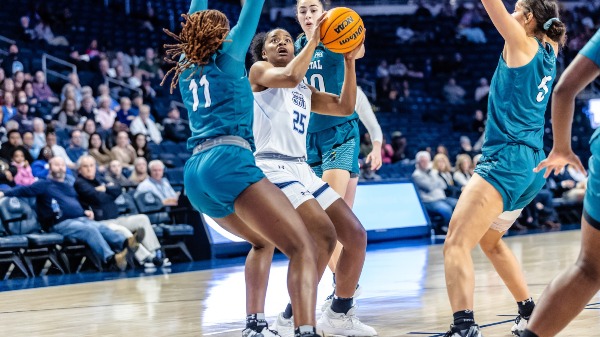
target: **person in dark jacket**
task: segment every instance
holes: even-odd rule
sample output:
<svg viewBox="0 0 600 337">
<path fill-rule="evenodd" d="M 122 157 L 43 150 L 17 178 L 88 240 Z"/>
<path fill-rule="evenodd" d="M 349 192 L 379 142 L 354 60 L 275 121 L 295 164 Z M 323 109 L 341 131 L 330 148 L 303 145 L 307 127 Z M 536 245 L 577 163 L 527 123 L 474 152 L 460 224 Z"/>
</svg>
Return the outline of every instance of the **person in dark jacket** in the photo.
<svg viewBox="0 0 600 337">
<path fill-rule="evenodd" d="M 71 185 L 65 182 L 66 172 L 66 165 L 64 160 L 58 156 L 49 160 L 50 174 L 49 179 L 39 181 L 29 186 L 23 186 L 17 187 L 0 194 L 0 198 L 5 196 L 12 197 L 36 197 L 36 203 L 38 218 L 43 227 L 66 237 L 76 239 L 84 242 L 88 245 L 99 260 L 107 264 L 114 264 L 121 270 L 126 269 L 128 248 L 134 248 L 138 243 L 134 240 L 127 240 L 123 235 L 112 230 L 105 224 L 95 221 L 92 211 L 84 210 L 78 200 L 76 191 Z"/>
<path fill-rule="evenodd" d="M 122 194 L 122 189 L 120 185 L 113 183 L 106 184 L 96 176 L 96 162 L 94 158 L 88 155 L 84 155 L 78 161 L 78 169 L 79 175 L 75 183 L 75 189 L 83 206 L 92 210 L 96 220 L 108 225 L 112 229 L 121 233 L 128 238 L 133 236 L 132 232 L 136 233 L 137 238 L 141 243 L 135 255 L 139 263 L 146 266 L 166 266 L 171 264 L 167 258 L 163 258 L 160 244 L 147 215 L 141 214 L 125 216 L 120 216 L 118 207 L 114 201 Z"/>
</svg>

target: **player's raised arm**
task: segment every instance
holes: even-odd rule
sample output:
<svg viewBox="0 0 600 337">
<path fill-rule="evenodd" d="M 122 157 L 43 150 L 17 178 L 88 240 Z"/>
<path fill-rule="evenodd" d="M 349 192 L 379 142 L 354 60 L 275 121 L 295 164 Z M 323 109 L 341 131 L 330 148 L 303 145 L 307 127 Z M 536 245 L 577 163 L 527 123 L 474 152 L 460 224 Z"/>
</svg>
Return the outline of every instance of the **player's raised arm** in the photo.
<svg viewBox="0 0 600 337">
<path fill-rule="evenodd" d="M 208 1 L 206 0 L 192 0 L 188 14 L 192 14 L 196 12 L 208 9 Z"/>
</svg>

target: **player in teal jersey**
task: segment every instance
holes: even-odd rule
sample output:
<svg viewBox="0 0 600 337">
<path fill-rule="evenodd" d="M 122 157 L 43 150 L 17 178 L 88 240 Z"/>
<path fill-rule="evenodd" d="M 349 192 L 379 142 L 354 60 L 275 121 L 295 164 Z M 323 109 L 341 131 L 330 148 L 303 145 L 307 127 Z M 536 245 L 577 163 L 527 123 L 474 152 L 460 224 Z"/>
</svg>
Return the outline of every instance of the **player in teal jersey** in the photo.
<svg viewBox="0 0 600 337">
<path fill-rule="evenodd" d="M 264 0 L 247 0 L 241 12 L 238 24 L 230 30 L 229 22 L 222 12 L 207 9 L 207 0 L 193 0 L 180 35 L 166 32 L 177 40 L 176 44 L 166 46 L 167 54 L 175 65 L 169 72 L 175 74 L 171 84 L 171 90 L 178 84 L 187 109 L 192 133 L 187 146 L 195 153 L 185 164 L 184 181 L 190 202 L 200 211 L 214 218 L 223 228 L 253 244 L 246 261 L 246 299 L 247 323 L 242 336 L 273 337 L 277 333 L 269 330 L 264 315 L 264 304 L 273 251 L 276 247 L 289 257 L 288 288 L 294 307 L 296 336 L 316 336 L 315 323 L 316 290 L 318 279 L 316 246 L 301 218 L 283 193 L 267 180 L 255 163 L 253 154 L 254 144 L 252 132 L 253 110 L 253 96 L 245 68 L 245 57 L 258 23 Z"/>
<path fill-rule="evenodd" d="M 516 335 L 522 333 L 534 307 L 523 273 L 516 258 L 501 238 L 519 215 L 522 208 L 531 202 L 545 183 L 544 176 L 532 171 L 545 157 L 543 150 L 544 116 L 556 72 L 556 55 L 565 38 L 565 26 L 559 19 L 559 6 L 556 0 L 518 0 L 511 16 L 501 0 L 481 0 L 496 28 L 506 41 L 496 70 L 492 80 L 488 105 L 489 116 L 486 126 L 482 158 L 469 182 L 460 197 L 451 220 L 444 247 L 444 260 L 447 289 L 455 321 L 446 337 L 478 337 L 482 335 L 473 315 L 475 278 L 471 251 L 478 243 L 487 256 L 517 302 L 519 313 L 511 330 Z"/>
<path fill-rule="evenodd" d="M 590 140 L 591 156 L 588 164 L 589 174 L 584 202 L 584 210 L 581 222 L 581 250 L 575 265 L 567 269 L 552 281 L 544 291 L 522 337 L 549 337 L 557 335 L 572 320 L 581 312 L 589 301 L 600 289 L 600 251 L 598 247 L 600 240 L 600 127 L 594 133 Z M 538 166 L 537 171 L 546 168 L 546 177 L 553 172 L 560 172 L 568 163 L 579 171 L 584 172 L 584 168 L 579 159 L 573 152 L 571 146 L 571 130 L 575 106 L 575 98 L 583 89 L 600 75 L 600 29 L 584 47 L 562 75 L 554 90 L 552 104 L 552 121 L 554 140 L 553 148 L 548 157 Z"/>
<path fill-rule="evenodd" d="M 308 129 L 307 140 L 307 161 L 319 176 L 341 195 L 351 208 L 353 205 L 359 173 L 358 157 L 360 146 L 360 137 L 358 125 L 359 116 L 356 112 L 349 117 L 340 117 L 312 114 Z M 342 87 L 344 75 L 344 68 L 343 55 L 332 52 L 319 43 L 314 53 L 305 78 L 305 82 L 322 91 L 339 95 Z M 297 0 L 296 15 L 304 33 L 295 43 L 296 54 L 307 44 L 306 35 L 315 21 L 324 11 L 324 6 L 322 0 Z M 336 269 L 343 251 L 343 246 L 339 242 L 328 265 L 334 274 L 334 283 Z M 380 156 L 369 154 L 368 158 L 378 161 Z M 373 169 L 379 168 L 380 163 L 371 163 Z M 364 45 L 357 57 L 361 58 L 364 54 Z"/>
</svg>

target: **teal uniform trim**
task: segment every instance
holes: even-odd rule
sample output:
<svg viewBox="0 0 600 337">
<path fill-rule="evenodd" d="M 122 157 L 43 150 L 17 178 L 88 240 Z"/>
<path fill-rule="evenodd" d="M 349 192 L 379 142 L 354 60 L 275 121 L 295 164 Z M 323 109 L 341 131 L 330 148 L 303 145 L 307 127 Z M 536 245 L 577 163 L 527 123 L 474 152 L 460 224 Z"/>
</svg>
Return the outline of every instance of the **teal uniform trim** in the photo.
<svg viewBox="0 0 600 337">
<path fill-rule="evenodd" d="M 600 30 L 598 30 L 586 45 L 580 50 L 579 54 L 580 54 L 588 58 L 596 64 L 600 69 Z"/>
</svg>

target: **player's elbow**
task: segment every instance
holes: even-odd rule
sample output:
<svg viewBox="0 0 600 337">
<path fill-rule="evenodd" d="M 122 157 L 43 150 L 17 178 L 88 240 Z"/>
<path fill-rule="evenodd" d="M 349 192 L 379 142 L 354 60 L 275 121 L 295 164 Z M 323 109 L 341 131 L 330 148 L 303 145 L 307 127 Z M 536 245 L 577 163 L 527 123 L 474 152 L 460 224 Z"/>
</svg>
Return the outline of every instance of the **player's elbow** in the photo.
<svg viewBox="0 0 600 337">
<path fill-rule="evenodd" d="M 574 98 L 577 94 L 576 90 L 573 85 L 569 85 L 563 81 L 559 81 L 555 87 L 553 91 L 553 98 L 556 99 L 560 99 L 561 101 L 574 99 Z"/>
<path fill-rule="evenodd" d="M 300 72 L 299 72 L 292 70 L 288 70 L 283 73 L 281 77 L 284 82 L 290 87 L 294 87 L 298 85 L 303 79 L 304 75 Z"/>
</svg>

